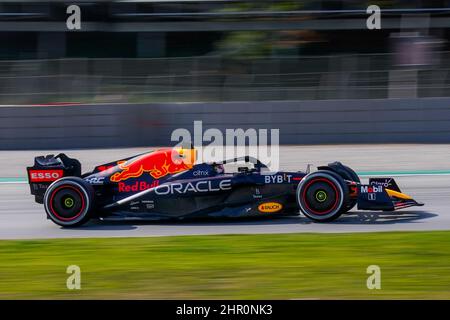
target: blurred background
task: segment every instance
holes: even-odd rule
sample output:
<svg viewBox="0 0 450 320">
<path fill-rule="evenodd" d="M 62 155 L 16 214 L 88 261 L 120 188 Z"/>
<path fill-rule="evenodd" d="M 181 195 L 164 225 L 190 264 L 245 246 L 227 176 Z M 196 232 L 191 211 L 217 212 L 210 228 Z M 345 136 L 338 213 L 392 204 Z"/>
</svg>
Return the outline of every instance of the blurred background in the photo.
<svg viewBox="0 0 450 320">
<path fill-rule="evenodd" d="M 161 102 L 366 99 L 426 97 L 446 97 L 450 95 L 450 0 L 423 1 L 390 0 L 368 1 L 313 0 L 301 1 L 267 0 L 189 0 L 43 1 L 9 1 L 0 2 L 0 104 L 27 104 L 65 102 Z M 70 32 L 66 26 L 66 9 L 72 3 L 81 7 L 82 29 Z M 382 8 L 381 30 L 367 30 L 367 6 L 375 4 Z"/>
<path fill-rule="evenodd" d="M 0 242 L 0 299 L 86 298 L 271 299 L 379 299 L 450 299 L 450 233 L 358 233 L 377 231 L 450 229 L 449 209 L 450 179 L 450 0 L 305 0 L 126 0 L 52 1 L 0 0 L 0 239 L 30 239 L 86 237 L 97 238 Z M 300 170 L 310 163 L 320 165 L 339 160 L 363 175 L 401 175 L 397 181 L 404 191 L 425 204 L 424 210 L 388 214 L 354 212 L 334 224 L 313 224 L 301 218 L 236 222 L 176 223 L 173 227 L 164 223 L 93 224 L 84 229 L 62 230 L 45 220 L 44 210 L 30 198 L 25 167 L 32 165 L 34 156 L 63 152 L 81 161 L 84 173 L 100 163 L 126 158 L 154 147 L 175 145 L 170 136 L 177 127 L 193 131 L 194 121 L 202 121 L 203 131 L 213 127 L 226 134 L 226 129 L 279 129 L 281 170 Z M 366 288 L 367 265 L 382 266 L 383 291 L 373 292 Z M 74 264 L 82 268 L 82 291 L 66 290 L 66 266 Z M 81 30 L 67 30 L 67 6 L 75 4 L 81 8 Z M 367 30 L 368 5 L 381 7 L 381 30 Z M 197 237 L 156 237 L 164 235 L 187 235 L 208 234 Z M 315 234 L 311 232 L 353 232 L 357 234 Z M 309 232 L 305 234 L 269 235 L 284 232 Z M 150 237 L 103 239 L 97 237 L 132 237 L 141 235 Z M 235 235 L 239 233 L 264 233 L 260 235 Z M 233 236 L 213 236 L 217 233 Z"/>
<path fill-rule="evenodd" d="M 0 122 L 0 149 L 55 149 L 171 145 L 170 134 L 176 128 L 192 128 L 194 120 L 202 120 L 205 128 L 280 129 L 280 144 L 405 143 L 450 143 L 450 0 L 430 1 L 379 0 L 375 2 L 346 0 L 285 1 L 281 0 L 144 0 L 36 1 L 12 0 L 0 2 Z M 66 9 L 74 3 L 81 8 L 81 30 L 68 30 Z M 367 29 L 367 9 L 371 4 L 381 7 L 381 30 Z M 28 105 L 34 108 L 19 108 L 15 105 Z"/>
</svg>

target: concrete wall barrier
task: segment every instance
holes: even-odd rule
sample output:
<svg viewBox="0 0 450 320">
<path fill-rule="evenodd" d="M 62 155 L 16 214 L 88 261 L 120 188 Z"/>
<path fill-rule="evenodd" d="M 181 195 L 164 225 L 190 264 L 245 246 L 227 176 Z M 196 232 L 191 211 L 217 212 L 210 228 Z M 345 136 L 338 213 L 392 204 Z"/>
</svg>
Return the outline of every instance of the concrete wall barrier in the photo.
<svg viewBox="0 0 450 320">
<path fill-rule="evenodd" d="M 203 129 L 216 128 L 222 130 L 240 128 L 271 129 L 277 127 L 280 131 L 280 144 L 287 144 L 385 143 L 450 143 L 450 98 L 423 98 L 419 99 L 303 101 L 206 103 L 164 104 L 110 104 L 63 106 L 0 106 L 0 149 L 51 149 L 128 147 L 139 146 L 172 145 L 170 138 L 172 131 L 177 128 L 186 128 L 192 132 L 194 120 L 203 120 Z"/>
</svg>

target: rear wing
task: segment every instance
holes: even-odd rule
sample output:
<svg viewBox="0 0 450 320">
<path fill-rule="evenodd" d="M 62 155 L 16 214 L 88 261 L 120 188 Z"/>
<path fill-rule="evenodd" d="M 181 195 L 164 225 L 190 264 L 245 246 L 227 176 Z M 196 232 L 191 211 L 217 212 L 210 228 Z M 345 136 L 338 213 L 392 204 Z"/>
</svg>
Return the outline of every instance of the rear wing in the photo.
<svg viewBox="0 0 450 320">
<path fill-rule="evenodd" d="M 33 167 L 27 167 L 28 180 L 31 194 L 35 196 L 35 201 L 38 203 L 43 203 L 44 194 L 50 184 L 59 179 L 66 176 L 81 176 L 81 165 L 78 160 L 70 158 L 62 153 L 56 156 L 52 155 L 41 156 L 35 157 Z"/>
</svg>

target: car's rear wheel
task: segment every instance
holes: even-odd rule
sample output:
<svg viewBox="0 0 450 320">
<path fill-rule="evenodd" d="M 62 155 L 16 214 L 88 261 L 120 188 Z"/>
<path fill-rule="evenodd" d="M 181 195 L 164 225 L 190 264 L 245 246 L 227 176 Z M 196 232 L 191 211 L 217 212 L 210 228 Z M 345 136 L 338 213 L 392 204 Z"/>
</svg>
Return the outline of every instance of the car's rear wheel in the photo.
<svg viewBox="0 0 450 320">
<path fill-rule="evenodd" d="M 307 176 L 302 179 L 297 188 L 297 202 L 303 214 L 314 221 L 324 222 L 334 220 L 340 216 L 345 208 L 348 206 L 348 187 L 342 178 L 338 175 L 332 172 L 326 171 L 319 171 L 307 175 Z"/>
<path fill-rule="evenodd" d="M 93 196 L 94 194 L 92 186 L 79 177 L 67 177 L 58 180 L 51 184 L 44 195 L 44 204 L 47 215 L 54 223 L 64 227 L 74 227 L 79 226 L 87 222 L 90 218 L 93 205 Z"/>
</svg>

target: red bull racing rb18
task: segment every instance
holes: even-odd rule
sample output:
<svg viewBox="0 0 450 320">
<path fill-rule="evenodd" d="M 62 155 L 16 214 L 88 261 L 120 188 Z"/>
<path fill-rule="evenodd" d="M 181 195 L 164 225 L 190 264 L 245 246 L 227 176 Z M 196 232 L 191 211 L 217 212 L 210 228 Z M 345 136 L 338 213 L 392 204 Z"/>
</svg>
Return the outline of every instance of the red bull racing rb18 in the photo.
<svg viewBox="0 0 450 320">
<path fill-rule="evenodd" d="M 91 219 L 112 220 L 149 220 L 197 218 L 231 218 L 294 215 L 302 213 L 310 219 L 319 222 L 333 221 L 356 206 L 360 210 L 378 210 L 389 211 L 422 205 L 401 191 L 393 178 L 370 178 L 367 184 L 362 184 L 357 174 L 350 168 L 338 162 L 318 167 L 316 171 L 272 172 L 259 160 L 249 156 L 211 163 L 196 163 L 194 148 L 165 148 L 97 166 L 93 171 L 82 174 L 80 162 L 63 154 L 36 157 L 33 166 L 27 168 L 31 194 L 35 196 L 35 201 L 44 205 L 47 217 L 60 226 L 67 227 L 80 226 Z M 225 164 L 245 164 L 232 172 L 225 171 Z"/>
</svg>

